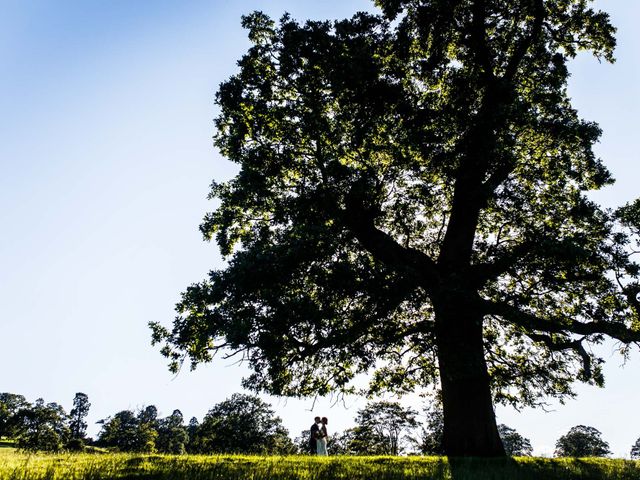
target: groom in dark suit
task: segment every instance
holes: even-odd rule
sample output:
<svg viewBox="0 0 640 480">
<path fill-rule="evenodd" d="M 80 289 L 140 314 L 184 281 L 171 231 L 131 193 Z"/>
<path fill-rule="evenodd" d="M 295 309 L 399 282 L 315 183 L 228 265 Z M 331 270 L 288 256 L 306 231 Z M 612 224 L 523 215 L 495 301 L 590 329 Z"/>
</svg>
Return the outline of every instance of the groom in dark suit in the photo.
<svg viewBox="0 0 640 480">
<path fill-rule="evenodd" d="M 315 417 L 313 425 L 310 427 L 309 448 L 310 454 L 315 455 L 317 454 L 317 438 L 319 434 L 321 419 L 320 417 Z"/>
</svg>

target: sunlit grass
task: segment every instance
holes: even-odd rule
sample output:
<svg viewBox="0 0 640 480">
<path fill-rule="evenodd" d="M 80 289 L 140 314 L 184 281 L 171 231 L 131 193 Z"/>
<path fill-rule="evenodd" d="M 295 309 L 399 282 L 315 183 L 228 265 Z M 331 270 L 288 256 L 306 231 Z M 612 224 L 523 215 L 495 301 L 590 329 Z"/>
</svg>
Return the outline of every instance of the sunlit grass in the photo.
<svg viewBox="0 0 640 480">
<path fill-rule="evenodd" d="M 213 456 L 188 455 L 182 456 L 126 454 L 29 454 L 14 452 L 9 449 L 0 449 L 0 480 L 57 480 L 150 479 L 195 480 L 331 480 L 335 479 L 366 480 L 426 479 L 443 480 L 553 480 L 593 479 L 622 480 L 640 479 L 640 463 L 633 461 L 602 459 L 558 459 L 524 458 L 492 460 L 484 459 L 454 459 L 450 461 L 443 457 L 366 457 L 248 456 L 235 455 Z"/>
</svg>

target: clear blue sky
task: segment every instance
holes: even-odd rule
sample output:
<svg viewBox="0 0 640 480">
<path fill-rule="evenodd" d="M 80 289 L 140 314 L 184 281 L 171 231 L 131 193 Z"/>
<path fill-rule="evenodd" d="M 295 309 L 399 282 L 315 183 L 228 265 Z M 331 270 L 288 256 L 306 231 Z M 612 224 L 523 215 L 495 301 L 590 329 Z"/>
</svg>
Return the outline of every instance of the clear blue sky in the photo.
<svg viewBox="0 0 640 480">
<path fill-rule="evenodd" d="M 172 377 L 156 348 L 151 347 L 147 321 L 171 322 L 180 291 L 222 263 L 215 245 L 203 242 L 197 229 L 203 214 L 213 206 L 205 199 L 211 180 L 229 178 L 235 171 L 212 147 L 214 95 L 217 85 L 235 71 L 235 62 L 248 46 L 239 16 L 259 8 L 277 18 L 286 10 L 299 19 L 344 17 L 373 6 L 366 0 L 191 1 L 3 0 L 0 21 L 0 162 L 0 389 L 69 406 L 76 391 L 86 392 L 92 402 L 91 423 L 123 409 L 155 404 L 164 416 L 179 407 L 186 417 L 202 417 L 211 406 L 239 390 L 244 366 L 216 364 Z M 610 12 L 619 32 L 618 63 L 608 66 L 584 55 L 572 64 L 571 94 L 583 117 L 599 122 L 605 133 L 597 150 L 619 182 L 594 197 L 612 207 L 638 197 L 640 138 L 636 119 L 640 106 L 640 30 L 640 3 L 628 0 L 601 0 L 598 5 Z M 640 393 L 640 355 L 635 354 L 624 369 L 620 357 L 612 356 L 613 344 L 603 346 L 608 384 L 604 390 L 579 386 L 579 398 L 563 406 L 551 405 L 553 412 L 498 410 L 498 418 L 531 439 L 536 452 L 551 454 L 556 438 L 580 422 L 600 429 L 617 456 L 627 456 L 632 442 L 640 436 L 640 418 L 635 414 Z M 362 400 L 347 400 L 348 410 L 323 399 L 311 414 L 312 401 L 270 399 L 293 436 L 308 426 L 314 412 L 330 416 L 334 430 L 349 427 Z M 92 425 L 89 432 L 95 435 L 99 427 Z"/>
</svg>

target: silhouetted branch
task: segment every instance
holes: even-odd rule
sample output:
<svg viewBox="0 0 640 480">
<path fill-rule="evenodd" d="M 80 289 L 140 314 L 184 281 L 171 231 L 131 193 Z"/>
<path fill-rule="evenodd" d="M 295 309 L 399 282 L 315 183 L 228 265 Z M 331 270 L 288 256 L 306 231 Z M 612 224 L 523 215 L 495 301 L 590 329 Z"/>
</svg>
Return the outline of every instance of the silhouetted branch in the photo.
<svg viewBox="0 0 640 480">
<path fill-rule="evenodd" d="M 640 330 L 634 330 L 621 323 L 605 322 L 581 322 L 565 317 L 557 317 L 545 318 L 525 311 L 504 302 L 483 301 L 484 313 L 494 315 L 520 326 L 529 331 L 537 331 L 551 333 L 590 335 L 603 334 L 625 343 L 640 343 Z"/>
</svg>

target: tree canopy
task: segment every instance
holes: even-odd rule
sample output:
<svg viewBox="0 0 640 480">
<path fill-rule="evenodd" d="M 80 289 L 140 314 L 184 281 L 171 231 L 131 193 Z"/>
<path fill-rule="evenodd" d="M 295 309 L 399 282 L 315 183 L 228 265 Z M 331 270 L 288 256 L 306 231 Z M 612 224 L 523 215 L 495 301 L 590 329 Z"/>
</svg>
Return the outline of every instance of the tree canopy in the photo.
<svg viewBox="0 0 640 480">
<path fill-rule="evenodd" d="M 2 392 L 0 395 L 0 437 L 12 437 L 15 433 L 15 414 L 21 409 L 29 406 L 29 404 L 23 395 L 15 394 L 8 392 Z"/>
<path fill-rule="evenodd" d="M 176 408 L 171 415 L 159 421 L 158 426 L 158 437 L 156 441 L 156 446 L 158 451 L 163 453 L 178 454 L 182 454 L 186 453 L 186 447 L 189 441 L 189 436 L 188 429 L 184 424 L 184 419 L 181 411 Z"/>
<path fill-rule="evenodd" d="M 70 424 L 69 426 L 72 439 L 83 439 L 86 433 L 87 425 L 85 420 L 88 414 L 91 404 L 88 399 L 88 395 L 78 391 L 75 396 L 73 402 L 73 407 L 70 412 Z"/>
<path fill-rule="evenodd" d="M 28 404 L 19 409 L 13 420 L 14 430 L 17 440 L 17 447 L 22 450 L 33 451 L 43 451 L 56 452 L 63 449 L 70 437 L 70 431 L 68 425 L 68 417 L 62 406 L 54 402 L 46 403 L 40 398 L 32 405 Z"/>
<path fill-rule="evenodd" d="M 281 419 L 276 415 L 271 406 L 256 396 L 236 393 L 226 400 L 215 405 L 205 416 L 195 431 L 190 446 L 191 451 L 198 453 L 240 453 L 263 454 L 277 454 L 292 453 L 295 448 Z"/>
<path fill-rule="evenodd" d="M 571 428 L 568 433 L 562 436 L 557 440 L 556 445 L 555 455 L 561 457 L 601 457 L 609 455 L 611 452 L 608 443 L 601 438 L 601 432 L 595 428 L 590 426 L 579 425 Z"/>
<path fill-rule="evenodd" d="M 137 413 L 130 410 L 124 410 L 117 413 L 112 417 L 100 421 L 102 428 L 98 440 L 98 445 L 117 448 L 119 450 L 125 452 L 156 452 L 156 446 L 155 442 L 158 437 L 155 420 L 157 415 L 157 410 L 155 406 L 149 406 Z"/>
<path fill-rule="evenodd" d="M 372 374 L 367 393 L 405 392 L 436 383 L 442 388 L 445 450 L 451 455 L 503 455 L 492 404 L 537 405 L 543 398 L 571 396 L 573 380 L 603 385 L 601 362 L 587 346 L 614 337 L 626 348 L 640 339 L 639 267 L 630 255 L 640 227 L 640 204 L 636 202 L 616 211 L 605 210 L 589 199 L 586 193 L 612 183 L 611 175 L 591 149 L 601 133 L 597 124 L 581 119 L 567 96 L 568 63 L 580 51 L 588 51 L 601 60 L 613 61 L 614 29 L 607 14 L 593 9 L 589 0 L 377 0 L 381 14 L 358 13 L 351 19 L 333 22 L 311 21 L 301 24 L 285 14 L 278 24 L 259 11 L 242 18 L 253 45 L 239 62 L 239 72 L 221 85 L 216 98 L 220 111 L 215 142 L 224 156 L 241 167 L 234 179 L 212 185 L 211 195 L 220 205 L 204 219 L 200 229 L 207 240 L 215 239 L 228 264 L 184 291 L 172 329 L 153 322 L 153 341 L 161 343 L 173 371 L 186 359 L 193 366 L 210 361 L 217 352 L 242 355 L 254 370 L 244 385 L 279 395 L 305 396 L 356 392 L 352 380 L 362 373 Z"/>
</svg>

